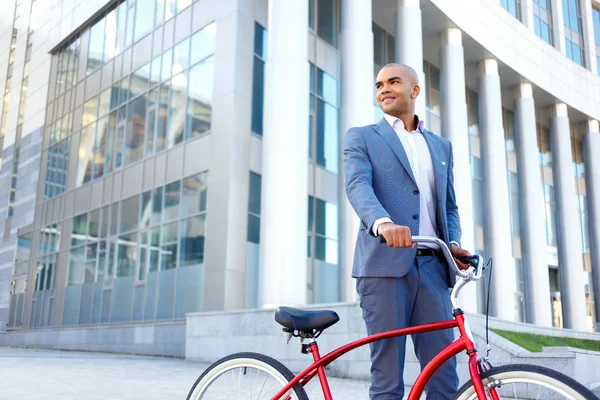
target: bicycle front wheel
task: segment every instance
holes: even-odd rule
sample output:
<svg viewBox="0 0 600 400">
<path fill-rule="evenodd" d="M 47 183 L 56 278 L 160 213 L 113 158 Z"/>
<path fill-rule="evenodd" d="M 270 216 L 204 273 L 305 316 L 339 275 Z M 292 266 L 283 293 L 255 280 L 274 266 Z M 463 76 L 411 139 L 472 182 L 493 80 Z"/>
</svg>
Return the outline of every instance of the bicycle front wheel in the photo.
<svg viewBox="0 0 600 400">
<path fill-rule="evenodd" d="M 556 399 L 583 400 L 599 400 L 594 394 L 575 380 L 561 373 L 544 367 L 533 365 L 515 365 L 498 366 L 480 374 L 486 393 L 486 399 L 493 399 L 490 392 L 493 388 L 501 399 L 537 399 L 552 400 Z M 458 400 L 478 400 L 472 381 L 468 381 L 458 390 L 453 399 Z"/>
<path fill-rule="evenodd" d="M 294 374 L 286 367 L 275 359 L 262 354 L 245 352 L 233 354 L 223 358 L 210 366 L 198 379 L 190 390 L 187 399 L 192 400 L 204 399 L 209 400 L 242 399 L 246 400 L 271 399 L 289 382 L 294 378 Z M 304 388 L 300 384 L 296 384 L 288 394 L 283 396 L 280 399 L 309 400 Z"/>
</svg>

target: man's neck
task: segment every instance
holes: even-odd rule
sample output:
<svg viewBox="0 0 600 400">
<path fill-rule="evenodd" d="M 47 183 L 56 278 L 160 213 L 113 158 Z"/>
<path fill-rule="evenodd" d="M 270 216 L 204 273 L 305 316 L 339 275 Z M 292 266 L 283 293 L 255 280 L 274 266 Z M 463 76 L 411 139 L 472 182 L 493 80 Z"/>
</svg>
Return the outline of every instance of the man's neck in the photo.
<svg viewBox="0 0 600 400">
<path fill-rule="evenodd" d="M 415 115 L 411 113 L 409 117 L 409 115 L 402 115 L 397 117 L 402 120 L 404 124 L 405 130 L 409 132 L 416 130 Z"/>
</svg>

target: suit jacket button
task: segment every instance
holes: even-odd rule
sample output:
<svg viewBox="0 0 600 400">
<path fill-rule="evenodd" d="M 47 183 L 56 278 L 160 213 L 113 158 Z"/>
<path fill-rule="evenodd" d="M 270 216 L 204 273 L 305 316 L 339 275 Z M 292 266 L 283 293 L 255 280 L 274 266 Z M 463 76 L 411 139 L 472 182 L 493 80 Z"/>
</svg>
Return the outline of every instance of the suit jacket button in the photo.
<svg viewBox="0 0 600 400">
<path fill-rule="evenodd" d="M 416 189 L 412 192 L 416 195 L 420 194 L 419 193 L 419 190 L 417 189 Z"/>
<path fill-rule="evenodd" d="M 418 214 L 414 214 L 413 217 L 413 219 L 417 220 L 419 217 L 419 215 Z"/>
</svg>

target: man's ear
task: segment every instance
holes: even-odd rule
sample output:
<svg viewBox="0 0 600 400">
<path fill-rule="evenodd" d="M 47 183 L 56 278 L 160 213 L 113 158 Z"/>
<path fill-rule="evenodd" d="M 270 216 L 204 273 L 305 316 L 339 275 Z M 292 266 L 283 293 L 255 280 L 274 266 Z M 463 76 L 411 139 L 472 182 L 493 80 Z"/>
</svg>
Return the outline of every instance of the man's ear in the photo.
<svg viewBox="0 0 600 400">
<path fill-rule="evenodd" d="M 411 94 L 411 98 L 415 99 L 420 93 L 420 86 L 418 85 L 413 85 L 412 91 Z"/>
</svg>

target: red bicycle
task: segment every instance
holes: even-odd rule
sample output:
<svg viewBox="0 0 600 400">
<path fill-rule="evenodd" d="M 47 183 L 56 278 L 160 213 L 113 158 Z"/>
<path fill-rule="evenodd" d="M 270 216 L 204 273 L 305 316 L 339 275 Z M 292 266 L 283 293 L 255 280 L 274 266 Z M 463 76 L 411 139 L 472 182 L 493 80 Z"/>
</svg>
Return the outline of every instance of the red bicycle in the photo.
<svg viewBox="0 0 600 400">
<path fill-rule="evenodd" d="M 454 319 L 375 334 L 350 343 L 335 350 L 324 356 L 320 355 L 317 339 L 325 329 L 338 322 L 339 317 L 333 310 L 310 311 L 280 306 L 275 313 L 275 320 L 282 325 L 287 343 L 293 336 L 301 338 L 301 351 L 305 354 L 312 354 L 314 362 L 296 375 L 278 361 L 264 354 L 246 352 L 229 355 L 214 363 L 199 377 L 188 394 L 187 400 L 207 399 L 211 400 L 228 399 L 268 399 L 275 400 L 286 399 L 303 400 L 308 399 L 304 386 L 318 375 L 325 400 L 333 400 L 326 374 L 325 367 L 341 356 L 359 347 L 378 340 L 444 329 L 458 328 L 460 336 L 437 355 L 420 373 L 408 395 L 408 400 L 420 399 L 430 378 L 442 364 L 464 350 L 469 358 L 468 366 L 471 379 L 460 388 L 453 397 L 460 400 L 485 399 L 559 399 L 586 400 L 598 398 L 582 385 L 571 378 L 551 369 L 532 365 L 508 365 L 493 367 L 488 358 L 478 356 L 469 326 L 458 303 L 458 294 L 467 283 L 481 279 L 484 266 L 482 258 L 479 254 L 463 260 L 470 266 L 466 271 L 458 269 L 446 244 L 438 238 L 414 236 L 413 241 L 417 243 L 431 243 L 438 244 L 458 278 L 451 294 Z"/>
</svg>

